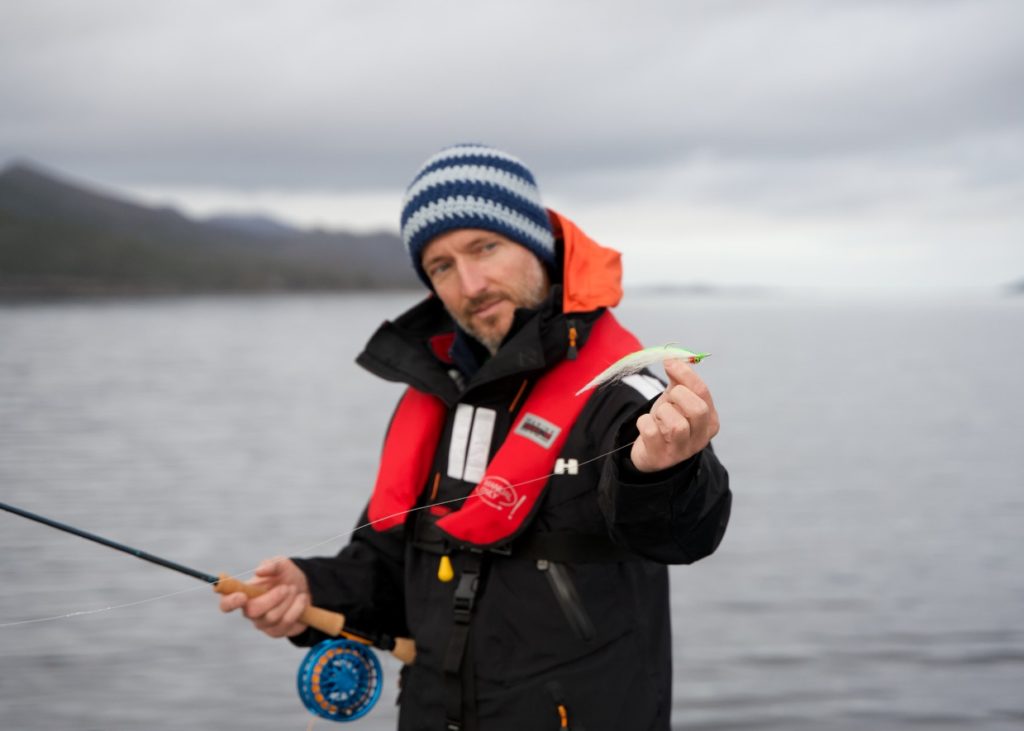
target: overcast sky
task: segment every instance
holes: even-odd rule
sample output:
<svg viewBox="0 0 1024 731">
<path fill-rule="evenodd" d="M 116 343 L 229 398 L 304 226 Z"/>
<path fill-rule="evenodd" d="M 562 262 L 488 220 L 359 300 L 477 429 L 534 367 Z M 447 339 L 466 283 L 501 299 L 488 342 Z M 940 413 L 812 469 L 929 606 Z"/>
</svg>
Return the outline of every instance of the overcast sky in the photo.
<svg viewBox="0 0 1024 731">
<path fill-rule="evenodd" d="M 0 0 L 0 164 L 23 158 L 143 200 L 172 203 L 191 213 L 261 211 L 294 223 L 396 230 L 402 190 L 422 160 L 447 143 L 480 140 L 523 157 L 539 180 L 545 200 L 602 242 L 624 250 L 628 281 L 920 288 L 993 286 L 1024 278 L 1024 2 L 909 0 L 598 2 L 370 2 L 114 1 Z"/>
</svg>

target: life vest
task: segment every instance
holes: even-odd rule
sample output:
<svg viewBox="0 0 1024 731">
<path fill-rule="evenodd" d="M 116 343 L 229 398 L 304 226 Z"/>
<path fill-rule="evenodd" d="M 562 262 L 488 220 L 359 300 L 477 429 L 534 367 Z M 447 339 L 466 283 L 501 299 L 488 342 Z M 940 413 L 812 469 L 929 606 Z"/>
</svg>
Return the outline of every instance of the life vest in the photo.
<svg viewBox="0 0 1024 731">
<path fill-rule="evenodd" d="M 610 312 L 604 312 L 593 325 L 589 337 L 574 359 L 565 359 L 540 378 L 520 410 L 511 430 L 484 472 L 484 477 L 473 489 L 461 507 L 439 519 L 435 525 L 458 545 L 493 546 L 509 540 L 526 524 L 544 490 L 565 440 L 591 392 L 575 396 L 578 390 L 611 363 L 641 347 L 639 341 L 619 324 Z M 403 524 L 427 483 L 449 410 L 439 399 L 409 387 L 402 398 L 386 438 L 376 484 L 369 505 L 369 517 L 378 532 Z"/>
</svg>

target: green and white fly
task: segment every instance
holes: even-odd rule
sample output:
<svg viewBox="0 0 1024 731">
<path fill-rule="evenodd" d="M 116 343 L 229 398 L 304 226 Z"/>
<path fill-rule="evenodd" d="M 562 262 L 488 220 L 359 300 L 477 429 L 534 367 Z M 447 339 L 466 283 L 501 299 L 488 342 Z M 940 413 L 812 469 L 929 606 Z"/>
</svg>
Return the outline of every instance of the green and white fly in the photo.
<svg viewBox="0 0 1024 731">
<path fill-rule="evenodd" d="M 697 353 L 671 345 L 649 347 L 629 354 L 614 363 L 599 374 L 576 393 L 577 396 L 593 388 L 597 388 L 608 383 L 613 383 L 636 373 L 651 365 L 671 359 L 680 359 L 692 364 L 699 363 L 711 353 Z"/>
</svg>

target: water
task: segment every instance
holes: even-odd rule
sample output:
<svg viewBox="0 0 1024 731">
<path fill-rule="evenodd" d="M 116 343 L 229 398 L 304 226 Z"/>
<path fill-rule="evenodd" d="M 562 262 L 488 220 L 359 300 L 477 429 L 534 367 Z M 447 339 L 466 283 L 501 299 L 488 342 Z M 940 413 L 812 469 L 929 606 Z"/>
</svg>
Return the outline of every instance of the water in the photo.
<svg viewBox="0 0 1024 731">
<path fill-rule="evenodd" d="M 1024 473 L 1021 365 L 1024 360 L 1024 301 L 1002 299 L 627 298 L 619 317 L 649 343 L 671 341 L 714 353 L 701 367 L 724 421 L 716 446 L 731 473 L 736 497 L 733 521 L 719 554 L 697 565 L 672 569 L 675 628 L 674 726 L 680 729 L 1015 729 L 1024 726 Z M 378 321 L 413 302 L 410 295 L 379 295 L 211 298 L 6 306 L 0 309 L 0 499 L 212 573 L 244 571 L 267 555 L 333 553 L 353 526 L 372 480 L 383 431 L 400 388 L 366 375 L 351 362 Z M 0 729 L 25 730 L 306 729 L 309 717 L 296 700 L 293 675 L 303 652 L 256 634 L 240 617 L 220 615 L 208 586 L 10 515 L 0 517 L 0 624 L 94 610 L 174 594 L 154 601 L 46 622 L 0 628 Z M 358 728 L 374 731 L 394 728 L 397 662 L 385 657 L 386 696 Z"/>
</svg>

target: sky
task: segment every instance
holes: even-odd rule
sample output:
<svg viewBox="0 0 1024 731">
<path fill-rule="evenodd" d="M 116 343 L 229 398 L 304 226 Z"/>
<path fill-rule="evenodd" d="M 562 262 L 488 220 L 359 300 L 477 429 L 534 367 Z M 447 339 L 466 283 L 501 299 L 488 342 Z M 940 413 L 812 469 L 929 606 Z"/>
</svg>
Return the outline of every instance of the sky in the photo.
<svg viewBox="0 0 1024 731">
<path fill-rule="evenodd" d="M 189 214 L 260 213 L 303 226 L 396 231 L 402 192 L 423 160 L 449 143 L 481 141 L 521 157 L 536 175 L 546 204 L 568 216 L 595 239 L 623 251 L 627 283 L 936 290 L 998 287 L 1024 278 L 1024 8 L 1018 0 L 733 0 L 504 2 L 304 0 L 138 2 L 134 0 L 0 0 L 0 165 L 23 159 L 143 202 L 175 205 Z"/>
</svg>

